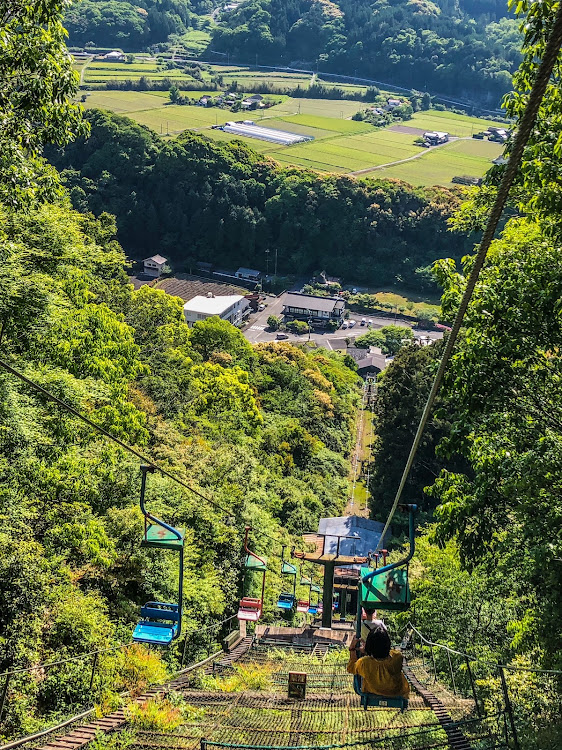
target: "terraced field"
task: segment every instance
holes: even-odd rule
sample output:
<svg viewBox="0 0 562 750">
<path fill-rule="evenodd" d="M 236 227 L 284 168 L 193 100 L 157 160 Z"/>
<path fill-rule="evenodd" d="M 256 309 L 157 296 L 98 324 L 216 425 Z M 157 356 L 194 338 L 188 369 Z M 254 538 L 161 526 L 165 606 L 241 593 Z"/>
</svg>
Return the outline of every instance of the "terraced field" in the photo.
<svg viewBox="0 0 562 750">
<path fill-rule="evenodd" d="M 400 179 L 416 185 L 433 185 L 438 184 L 445 185 L 450 183 L 453 176 L 463 176 L 482 177 L 490 167 L 492 160 L 501 154 L 503 148 L 498 144 L 487 141 L 471 140 L 460 140 L 431 151 L 419 158 L 402 164 L 372 172 L 367 176 L 390 177 Z"/>
<path fill-rule="evenodd" d="M 280 103 L 266 110 L 234 114 L 228 110 L 170 104 L 167 92 L 93 91 L 88 94 L 85 107 L 98 107 L 122 113 L 164 135 L 174 136 L 187 129 L 193 129 L 219 141 L 241 140 L 259 152 L 270 156 L 286 166 L 293 165 L 322 171 L 343 174 L 381 167 L 358 177 L 389 177 L 401 179 L 416 185 L 449 184 L 454 176 L 481 177 L 503 149 L 499 144 L 470 139 L 470 133 L 485 129 L 493 122 L 447 112 L 433 111 L 416 113 L 405 125 L 422 130 L 443 130 L 468 139 L 456 141 L 429 151 L 414 145 L 414 134 L 387 129 L 379 130 L 364 122 L 357 122 L 349 119 L 360 107 L 360 103 L 352 101 L 307 99 L 282 97 Z M 264 125 L 313 137 L 313 141 L 286 147 L 250 138 L 239 138 L 212 127 L 232 120 L 251 119 Z M 386 168 L 381 165 L 408 160 Z M 192 92 L 197 98 L 207 92 Z M 222 66 L 234 74 L 233 66 Z"/>
<path fill-rule="evenodd" d="M 447 132 L 451 135 L 462 137 L 472 136 L 472 134 L 486 129 L 490 126 L 502 127 L 501 123 L 468 116 L 445 111 L 433 111 L 418 112 L 413 115 L 412 119 L 405 123 L 406 125 L 426 130 L 434 130 Z"/>
</svg>

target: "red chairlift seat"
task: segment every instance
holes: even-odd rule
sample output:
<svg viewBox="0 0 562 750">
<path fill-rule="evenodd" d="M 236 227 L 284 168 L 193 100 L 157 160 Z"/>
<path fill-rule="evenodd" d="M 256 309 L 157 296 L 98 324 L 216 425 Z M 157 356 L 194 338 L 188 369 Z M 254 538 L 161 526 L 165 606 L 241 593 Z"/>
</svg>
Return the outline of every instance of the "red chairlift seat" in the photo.
<svg viewBox="0 0 562 750">
<path fill-rule="evenodd" d="M 245 566 L 246 571 L 256 571 L 262 574 L 261 598 L 249 597 L 243 597 L 240 601 L 237 615 L 238 621 L 244 621 L 257 622 L 261 617 L 263 606 L 265 587 L 265 580 L 267 568 L 267 559 L 259 556 L 253 552 L 248 547 L 248 533 L 251 527 L 246 527 L 245 532 L 244 549 L 246 553 Z"/>
<path fill-rule="evenodd" d="M 243 597 L 240 602 L 237 616 L 238 620 L 256 622 L 261 618 L 263 603 L 261 599 L 250 597 Z"/>
</svg>

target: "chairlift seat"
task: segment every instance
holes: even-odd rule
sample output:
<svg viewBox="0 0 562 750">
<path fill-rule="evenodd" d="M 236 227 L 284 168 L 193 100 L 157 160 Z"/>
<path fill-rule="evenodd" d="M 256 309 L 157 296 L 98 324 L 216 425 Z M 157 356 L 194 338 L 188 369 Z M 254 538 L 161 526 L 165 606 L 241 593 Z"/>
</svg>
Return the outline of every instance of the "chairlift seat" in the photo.
<svg viewBox="0 0 562 750">
<path fill-rule="evenodd" d="M 263 604 L 261 599 L 250 597 L 245 597 L 241 599 L 237 616 L 238 620 L 256 622 L 261 618 Z"/>
<path fill-rule="evenodd" d="M 374 607 L 378 610 L 405 611 L 409 609 L 411 601 L 407 568 L 395 568 L 362 582 L 361 589 L 362 605 Z M 361 567 L 361 577 L 363 578 L 373 571 L 367 567 Z"/>
<path fill-rule="evenodd" d="M 182 550 L 184 545 L 184 534 L 182 529 L 177 530 L 181 535 L 181 540 L 170 530 L 159 524 L 158 523 L 148 524 L 144 539 L 141 542 L 141 547 L 161 548 L 177 550 Z"/>
<path fill-rule="evenodd" d="M 316 605 L 310 605 L 308 609 L 308 614 L 316 615 L 318 612 L 318 606 Z"/>
<path fill-rule="evenodd" d="M 143 618 L 136 626 L 133 633 L 133 642 L 139 642 L 148 643 L 156 645 L 169 645 L 178 635 L 180 623 L 180 618 L 179 605 L 160 602 L 149 602 L 141 608 L 141 617 Z"/>
<path fill-rule="evenodd" d="M 297 612 L 306 613 L 308 613 L 309 607 L 309 601 L 307 600 L 299 600 L 297 604 Z"/>
<path fill-rule="evenodd" d="M 250 570 L 266 572 L 267 568 L 267 558 L 261 559 L 251 555 L 247 555 L 245 559 L 245 569 Z"/>
<path fill-rule="evenodd" d="M 367 692 L 363 692 L 362 688 L 363 678 L 359 675 L 355 675 L 353 682 L 354 691 L 360 696 L 361 702 L 361 706 L 366 710 L 370 707 L 393 708 L 398 708 L 402 712 L 408 708 L 409 700 L 401 696 L 390 697 Z"/>
<path fill-rule="evenodd" d="M 282 565 L 281 573 L 284 575 L 296 576 L 297 574 L 297 570 L 296 566 L 284 561 Z"/>
<path fill-rule="evenodd" d="M 295 596 L 290 593 L 281 593 L 278 598 L 277 607 L 280 609 L 289 611 L 295 609 L 297 601 Z"/>
</svg>

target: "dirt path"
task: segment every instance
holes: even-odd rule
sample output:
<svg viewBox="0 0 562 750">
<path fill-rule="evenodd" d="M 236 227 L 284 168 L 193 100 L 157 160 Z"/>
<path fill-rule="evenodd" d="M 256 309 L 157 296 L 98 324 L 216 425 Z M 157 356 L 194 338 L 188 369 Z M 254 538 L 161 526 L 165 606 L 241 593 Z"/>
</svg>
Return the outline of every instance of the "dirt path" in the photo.
<svg viewBox="0 0 562 750">
<path fill-rule="evenodd" d="M 368 402 L 368 385 L 367 380 L 364 385 L 361 404 L 356 423 L 356 439 L 351 458 L 351 469 L 349 477 L 350 488 L 348 502 L 344 511 L 345 515 L 355 515 L 368 517 L 369 513 L 367 502 L 368 496 L 368 472 L 366 477 L 362 478 L 361 474 L 363 462 L 370 462 L 372 435 L 372 421 L 370 409 Z"/>
</svg>

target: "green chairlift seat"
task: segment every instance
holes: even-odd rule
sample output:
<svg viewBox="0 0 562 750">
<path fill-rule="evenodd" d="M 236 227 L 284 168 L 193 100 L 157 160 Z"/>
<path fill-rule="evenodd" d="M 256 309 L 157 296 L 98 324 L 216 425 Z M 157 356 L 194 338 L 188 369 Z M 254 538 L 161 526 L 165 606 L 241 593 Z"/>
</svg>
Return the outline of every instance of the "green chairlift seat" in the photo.
<svg viewBox="0 0 562 750">
<path fill-rule="evenodd" d="M 296 576 L 297 574 L 297 570 L 296 566 L 284 561 L 282 565 L 282 567 L 281 571 L 282 575 L 287 575 Z"/>
<path fill-rule="evenodd" d="M 183 529 L 173 529 L 166 527 L 163 523 L 151 516 L 148 517 L 152 520 L 157 522 L 147 523 L 145 529 L 145 534 L 144 538 L 141 542 L 141 547 L 145 547 L 165 549 L 179 550 L 183 549 L 184 543 L 184 533 Z M 180 538 L 176 532 L 179 532 Z"/>
<path fill-rule="evenodd" d="M 147 465 L 141 465 L 142 478 L 141 485 L 140 507 L 145 519 L 144 539 L 140 542 L 142 547 L 173 550 L 179 552 L 179 569 L 178 598 L 177 603 L 169 603 L 153 601 L 147 602 L 141 609 L 141 618 L 134 630 L 132 638 L 135 642 L 148 643 L 152 645 L 168 645 L 180 636 L 181 630 L 183 595 L 184 535 L 183 531 L 175 528 L 149 513 L 145 507 L 146 474 L 154 472 L 154 467 Z"/>
<path fill-rule="evenodd" d="M 250 554 L 248 554 L 245 559 L 245 564 L 244 566 L 246 570 L 257 571 L 262 572 L 267 570 L 267 558 L 258 558 Z"/>
<path fill-rule="evenodd" d="M 405 611 L 409 608 L 411 602 L 407 568 L 395 568 L 379 574 L 367 580 L 362 580 L 361 591 L 362 607 L 369 606 L 374 607 L 378 610 Z M 374 571 L 367 567 L 361 567 L 361 579 Z"/>
</svg>

